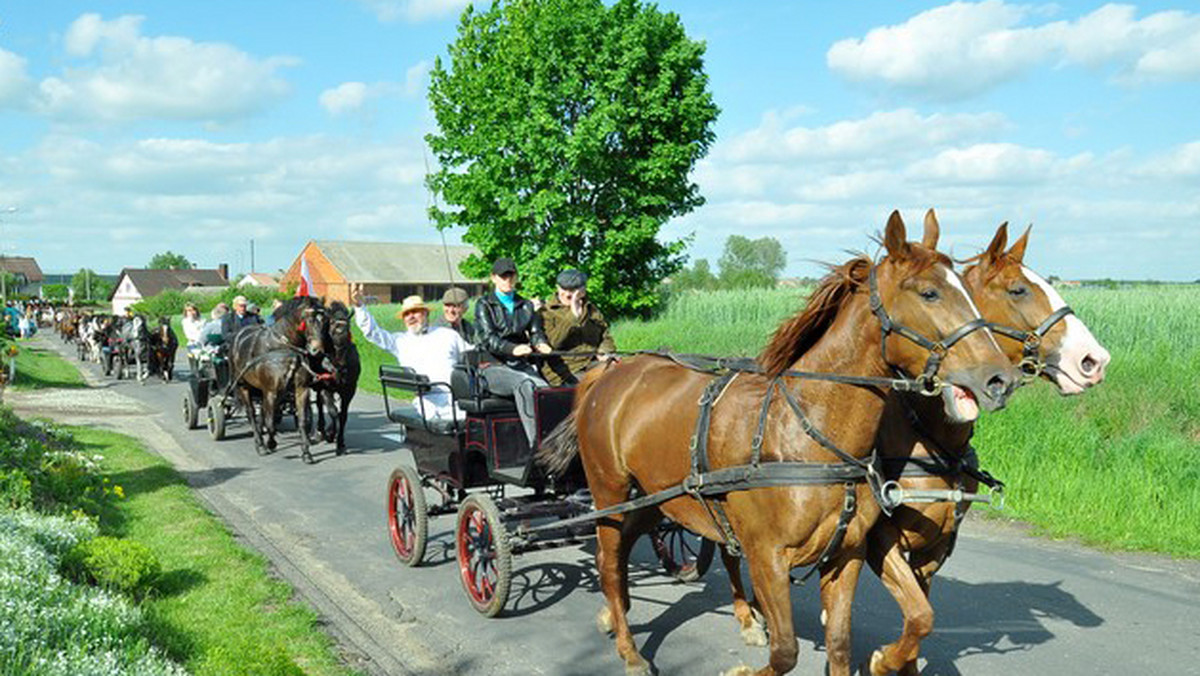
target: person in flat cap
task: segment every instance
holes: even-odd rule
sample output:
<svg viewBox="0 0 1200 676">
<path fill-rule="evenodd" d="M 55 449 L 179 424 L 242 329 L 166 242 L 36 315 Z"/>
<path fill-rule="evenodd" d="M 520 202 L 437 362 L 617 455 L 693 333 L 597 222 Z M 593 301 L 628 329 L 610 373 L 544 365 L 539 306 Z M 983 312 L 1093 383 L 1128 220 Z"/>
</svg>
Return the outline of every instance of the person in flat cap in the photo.
<svg viewBox="0 0 1200 676">
<path fill-rule="evenodd" d="M 600 311 L 587 299 L 587 275 L 576 269 L 568 269 L 558 274 L 556 295 L 546 303 L 540 311 L 548 341 L 555 352 L 570 352 L 578 355 L 548 357 L 542 364 L 541 374 L 552 385 L 571 385 L 578 382 L 579 375 L 597 360 L 607 361 L 616 348 L 607 323 Z"/>
<path fill-rule="evenodd" d="M 442 316 L 435 326 L 448 328 L 454 330 L 468 343 L 474 343 L 474 327 L 464 316 L 469 300 L 469 295 L 464 289 L 457 287 L 449 287 L 442 296 Z"/>
<path fill-rule="evenodd" d="M 531 301 L 516 293 L 518 278 L 516 265 L 511 258 L 500 257 L 493 262 L 491 278 L 494 289 L 476 301 L 475 324 L 477 344 L 491 357 L 490 362 L 483 367 L 482 374 L 491 393 L 503 397 L 514 397 L 531 448 L 536 446 L 536 426 L 534 402 L 534 389 L 548 386 L 530 357 L 536 353 L 549 353 L 551 349 L 543 330 L 541 318 Z"/>
<path fill-rule="evenodd" d="M 396 316 L 404 321 L 405 331 L 391 332 L 378 325 L 370 312 L 364 307 L 362 284 L 351 287 L 351 302 L 356 307 L 355 320 L 366 339 L 394 356 L 399 364 L 429 378 L 431 383 L 446 384 L 421 397 L 423 403 L 417 406 L 427 420 L 457 418 L 451 393 L 448 387 L 454 366 L 471 347 L 459 334 L 448 328 L 428 326 L 429 309 L 419 294 L 404 298 Z"/>
</svg>

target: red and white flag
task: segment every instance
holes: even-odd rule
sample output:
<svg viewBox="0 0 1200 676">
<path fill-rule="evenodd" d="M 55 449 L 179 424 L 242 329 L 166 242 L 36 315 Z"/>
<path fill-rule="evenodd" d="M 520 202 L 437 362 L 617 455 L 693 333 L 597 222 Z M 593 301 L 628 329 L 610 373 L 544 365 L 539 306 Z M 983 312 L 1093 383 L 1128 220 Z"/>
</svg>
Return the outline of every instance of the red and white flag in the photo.
<svg viewBox="0 0 1200 676">
<path fill-rule="evenodd" d="M 295 293 L 295 297 L 302 297 L 311 296 L 313 288 L 311 279 L 307 263 L 307 259 L 302 257 L 301 262 L 299 284 Z"/>
</svg>

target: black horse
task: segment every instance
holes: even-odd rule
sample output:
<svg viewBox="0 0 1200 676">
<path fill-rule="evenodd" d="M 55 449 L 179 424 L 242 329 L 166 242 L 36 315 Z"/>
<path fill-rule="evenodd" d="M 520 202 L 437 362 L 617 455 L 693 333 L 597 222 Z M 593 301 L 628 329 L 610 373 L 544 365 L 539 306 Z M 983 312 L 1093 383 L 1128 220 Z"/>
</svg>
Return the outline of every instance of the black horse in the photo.
<svg viewBox="0 0 1200 676">
<path fill-rule="evenodd" d="M 336 441 L 337 455 L 345 453 L 345 431 L 349 406 L 356 393 L 358 379 L 361 372 L 361 362 L 357 348 L 353 342 L 350 324 L 351 312 L 341 301 L 333 301 L 329 306 L 327 326 L 327 352 L 332 368 L 329 377 L 317 377 L 314 388 L 317 393 L 316 402 L 318 427 L 327 443 Z M 330 411 L 330 425 L 326 428 L 324 411 L 327 404 Z"/>
<path fill-rule="evenodd" d="M 308 405 L 311 367 L 310 358 L 322 360 L 325 350 L 325 307 L 319 300 L 311 297 L 297 297 L 289 300 L 276 310 L 274 324 L 269 327 L 257 325 L 244 328 L 234 335 L 230 352 L 230 364 L 236 388 L 252 427 L 257 452 L 263 454 L 275 448 L 275 414 L 278 398 L 293 383 L 303 459 L 307 464 L 312 462 L 307 434 L 302 431 L 308 427 Z M 255 394 L 261 397 L 261 415 L 254 409 Z"/>
<path fill-rule="evenodd" d="M 163 381 L 172 381 L 176 354 L 178 348 L 178 338 L 171 327 L 170 318 L 165 316 L 160 318 L 158 327 L 150 336 L 150 373 L 159 375 Z"/>
</svg>

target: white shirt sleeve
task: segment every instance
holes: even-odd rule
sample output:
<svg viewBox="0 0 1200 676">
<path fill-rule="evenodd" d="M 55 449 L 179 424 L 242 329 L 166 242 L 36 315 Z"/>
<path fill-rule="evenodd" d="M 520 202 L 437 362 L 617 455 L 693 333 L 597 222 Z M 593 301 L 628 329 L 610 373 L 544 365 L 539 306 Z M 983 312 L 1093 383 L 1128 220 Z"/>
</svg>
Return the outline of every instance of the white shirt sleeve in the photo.
<svg viewBox="0 0 1200 676">
<path fill-rule="evenodd" d="M 365 306 L 355 308 L 354 316 L 358 326 L 367 340 L 390 353 L 396 356 L 397 352 L 394 334 L 385 330 L 376 323 L 372 315 Z"/>
</svg>

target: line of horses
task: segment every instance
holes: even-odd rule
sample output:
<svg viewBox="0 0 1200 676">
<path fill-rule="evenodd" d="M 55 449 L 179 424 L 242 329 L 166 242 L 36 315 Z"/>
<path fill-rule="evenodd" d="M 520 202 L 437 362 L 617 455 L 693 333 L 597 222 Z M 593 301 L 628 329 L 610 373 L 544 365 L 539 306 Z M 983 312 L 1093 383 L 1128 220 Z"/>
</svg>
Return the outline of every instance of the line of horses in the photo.
<svg viewBox="0 0 1200 676">
<path fill-rule="evenodd" d="M 130 316 L 67 308 L 55 314 L 55 330 L 64 341 L 76 344 L 79 360 L 100 364 L 105 375 L 112 375 L 119 379 L 133 379 L 143 382 L 154 375 L 167 382 L 174 378 L 175 358 L 179 343 L 168 318 L 164 317 L 151 329 L 151 322 L 144 316 L 135 314 Z"/>
<path fill-rule="evenodd" d="M 694 489 L 659 505 L 598 520 L 596 562 L 605 604 L 596 620 L 602 631 L 613 633 L 627 674 L 650 674 L 652 668 L 636 647 L 627 619 L 630 602 L 627 567 L 633 543 L 665 517 L 721 545 L 742 638 L 749 645 L 769 645 L 769 662 L 764 668 L 736 667 L 725 674 L 769 676 L 792 671 L 799 655 L 791 601 L 791 569 L 809 565 L 818 574 L 829 675 L 851 674 L 851 607 L 863 563 L 874 570 L 900 606 L 904 621 L 900 639 L 873 651 L 860 673 L 916 675 L 920 641 L 932 631 L 934 614 L 928 598 L 933 576 L 953 550 L 960 523 L 980 482 L 999 483 L 979 468 L 970 440 L 980 410 L 999 410 L 1018 384 L 1040 376 L 1069 396 L 1102 382 L 1109 355 L 1051 285 L 1024 265 L 1028 230 L 1008 249 L 1006 223 L 959 276 L 951 259 L 936 250 L 941 227 L 930 210 L 921 242 L 909 242 L 899 213 L 891 214 L 882 241 L 886 255 L 877 262 L 861 255 L 831 270 L 798 314 L 782 323 L 752 368 L 716 376 L 658 356 L 638 356 L 591 369 L 577 388 L 572 413 L 539 450 L 539 459 L 551 474 L 581 461 L 597 511 L 691 482 Z M 758 468 L 761 463 L 862 467 L 866 480 L 730 489 L 716 498 L 695 486 L 698 468 Z M 922 386 L 918 392 L 890 390 L 862 382 L 899 376 Z M 745 560 L 754 597 L 748 595 L 739 572 Z M 883 494 L 913 497 L 895 507 Z M 915 498 L 942 495 L 929 503 Z"/>
</svg>

